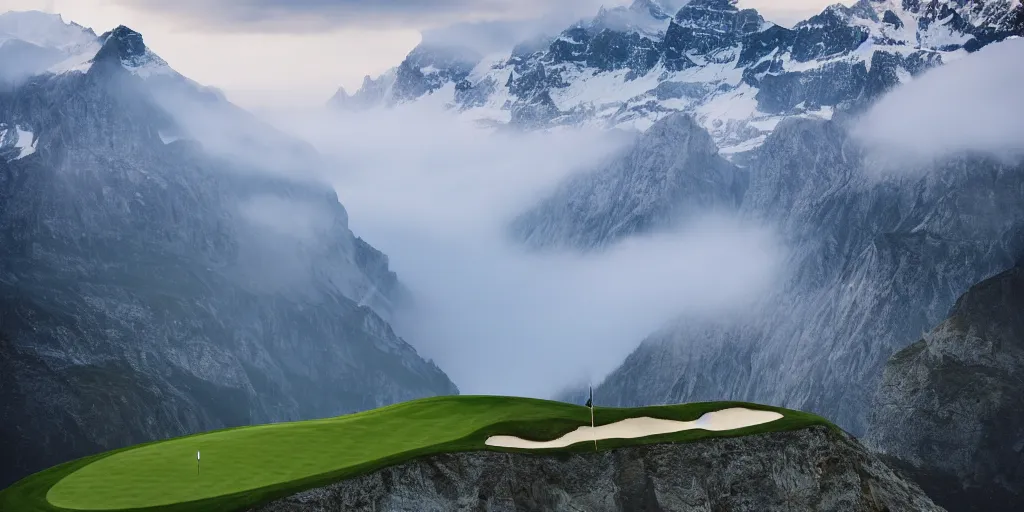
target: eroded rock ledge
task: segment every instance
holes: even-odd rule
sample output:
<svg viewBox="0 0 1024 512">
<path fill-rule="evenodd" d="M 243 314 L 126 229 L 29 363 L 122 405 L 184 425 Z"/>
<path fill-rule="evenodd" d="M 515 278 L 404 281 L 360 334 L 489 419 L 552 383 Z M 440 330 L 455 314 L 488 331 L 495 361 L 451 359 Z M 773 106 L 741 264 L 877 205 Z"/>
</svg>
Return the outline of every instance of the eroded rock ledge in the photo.
<svg viewBox="0 0 1024 512">
<path fill-rule="evenodd" d="M 942 511 L 917 486 L 892 471 L 852 438 L 820 426 L 807 429 L 726 439 L 713 439 L 688 444 L 639 446 L 598 453 L 567 454 L 558 456 L 483 452 L 448 454 L 420 459 L 324 487 L 300 493 L 259 508 L 256 512 L 329 511 L 456 511 L 647 511 L 845 511 Z"/>
</svg>

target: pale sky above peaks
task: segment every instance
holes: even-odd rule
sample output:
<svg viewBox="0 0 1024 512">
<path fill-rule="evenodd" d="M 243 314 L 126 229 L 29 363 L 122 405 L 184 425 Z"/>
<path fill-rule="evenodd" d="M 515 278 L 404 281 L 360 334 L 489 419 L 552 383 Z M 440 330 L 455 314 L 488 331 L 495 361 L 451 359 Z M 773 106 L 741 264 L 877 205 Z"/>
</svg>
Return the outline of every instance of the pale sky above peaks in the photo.
<svg viewBox="0 0 1024 512">
<path fill-rule="evenodd" d="M 65 19 L 93 29 L 98 34 L 122 24 L 141 32 L 147 44 L 177 70 L 196 81 L 223 89 L 233 101 L 247 108 L 316 105 L 325 102 L 340 85 L 351 91 L 358 89 L 364 75 L 376 75 L 399 63 L 420 40 L 420 31 L 459 23 L 502 22 L 503 33 L 513 34 L 534 24 L 533 19 L 555 27 L 583 16 L 593 15 L 602 4 L 609 7 L 631 3 L 627 0 L 398 0 L 0 0 L 0 12 L 11 10 L 39 10 L 58 13 Z M 740 0 L 740 6 L 756 8 L 769 20 L 786 26 L 820 11 L 835 0 Z M 661 2 L 674 7 L 686 0 L 668 0 Z"/>
</svg>

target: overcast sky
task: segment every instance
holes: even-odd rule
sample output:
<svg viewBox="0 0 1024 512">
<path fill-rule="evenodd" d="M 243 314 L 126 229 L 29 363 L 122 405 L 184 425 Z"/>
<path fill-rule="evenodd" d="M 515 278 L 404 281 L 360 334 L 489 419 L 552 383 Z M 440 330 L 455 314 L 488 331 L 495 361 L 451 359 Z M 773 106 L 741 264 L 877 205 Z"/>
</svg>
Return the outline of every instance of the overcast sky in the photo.
<svg viewBox="0 0 1024 512">
<path fill-rule="evenodd" d="M 629 0 L 0 0 L 0 11 L 34 9 L 61 13 L 64 18 L 94 29 L 99 34 L 122 23 L 142 33 L 147 44 L 179 71 L 199 82 L 224 89 L 233 100 L 249 107 L 274 103 L 311 105 L 324 102 L 340 85 L 351 91 L 358 88 L 364 75 L 376 75 L 397 64 L 420 41 L 420 30 L 467 22 L 572 18 L 594 14 L 599 6 L 629 4 Z M 816 12 L 836 0 L 741 0 L 741 6 L 758 8 L 766 18 L 784 25 Z M 667 0 L 665 4 L 681 4 L 686 0 Z"/>
</svg>

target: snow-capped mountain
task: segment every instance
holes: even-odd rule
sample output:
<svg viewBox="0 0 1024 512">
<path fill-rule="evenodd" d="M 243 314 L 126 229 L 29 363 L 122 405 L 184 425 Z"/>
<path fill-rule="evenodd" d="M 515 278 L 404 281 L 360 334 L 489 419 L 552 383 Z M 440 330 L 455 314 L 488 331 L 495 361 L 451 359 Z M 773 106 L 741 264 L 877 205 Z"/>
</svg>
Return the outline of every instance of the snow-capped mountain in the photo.
<svg viewBox="0 0 1024 512">
<path fill-rule="evenodd" d="M 97 37 L 84 28 L 61 49 L 81 40 L 95 45 L 93 54 L 76 53 L 68 66 L 47 68 L 0 91 L 0 418 L 0 449 L 6 460 L 0 471 L 0 486 L 47 466 L 114 447 L 229 426 L 330 416 L 425 396 L 459 392 L 447 376 L 392 330 L 388 318 L 405 293 L 386 256 L 355 235 L 333 188 L 317 178 L 315 152 L 177 73 L 147 48 L 141 35 L 123 26 Z M 70 26 L 51 16 L 53 34 Z"/>
<path fill-rule="evenodd" d="M 471 51 L 462 50 L 462 60 L 427 57 L 434 51 L 425 45 L 415 49 L 401 65 L 376 79 L 367 78 L 362 89 L 353 96 L 360 108 L 413 101 L 434 94 L 465 117 L 489 124 L 509 124 L 534 128 L 584 124 L 645 130 L 658 119 L 676 110 L 691 113 L 711 134 L 725 155 L 756 148 L 782 118 L 793 116 L 830 119 L 836 110 L 858 109 L 888 89 L 935 65 L 954 60 L 991 42 L 1024 33 L 1024 9 L 1019 0 L 970 1 L 964 0 L 862 0 L 851 7 L 837 4 L 789 29 L 767 22 L 753 9 L 738 9 L 735 0 L 691 0 L 670 17 L 656 0 L 636 0 L 631 6 L 605 10 L 562 31 L 558 36 L 521 43 L 510 53 L 473 59 Z"/>
<path fill-rule="evenodd" d="M 14 82 L 45 71 L 51 68 L 61 68 L 65 61 L 74 61 L 76 56 L 83 54 L 94 55 L 100 46 L 96 36 L 92 30 L 73 23 L 66 23 L 59 15 L 32 11 L 25 12 L 8 12 L 0 14 L 0 82 Z"/>
<path fill-rule="evenodd" d="M 66 23 L 59 14 L 51 14 L 34 11 L 10 11 L 0 15 L 0 56 L 6 57 L 0 61 L 0 77 L 21 78 L 38 74 L 56 74 L 75 71 L 87 72 L 95 61 L 105 59 L 106 55 L 100 52 L 106 45 L 111 52 L 116 48 L 120 60 L 126 69 L 141 77 L 156 75 L 179 75 L 162 59 L 143 44 L 141 35 L 124 26 L 120 26 L 99 36 L 95 35 L 94 31 L 74 23 Z M 121 43 L 115 46 L 106 44 L 111 37 Z"/>
<path fill-rule="evenodd" d="M 36 11 L 9 11 L 0 14 L 0 41 L 19 40 L 45 48 L 49 48 L 61 51 L 68 54 L 74 53 L 94 40 L 96 36 L 92 30 L 72 22 L 67 22 L 58 14 L 53 14 Z"/>
<path fill-rule="evenodd" d="M 87 72 L 97 59 L 102 60 L 106 56 L 100 53 L 108 39 L 114 38 L 121 42 L 117 47 L 122 65 L 134 74 L 144 77 L 163 74 L 178 75 L 164 60 L 142 44 L 141 35 L 122 25 L 97 37 L 93 30 L 74 23 L 65 22 L 59 14 L 52 14 L 35 11 L 11 11 L 0 14 L 0 56 L 4 57 L 0 62 L 0 77 L 10 79 L 40 74 L 56 74 L 75 71 Z"/>
</svg>

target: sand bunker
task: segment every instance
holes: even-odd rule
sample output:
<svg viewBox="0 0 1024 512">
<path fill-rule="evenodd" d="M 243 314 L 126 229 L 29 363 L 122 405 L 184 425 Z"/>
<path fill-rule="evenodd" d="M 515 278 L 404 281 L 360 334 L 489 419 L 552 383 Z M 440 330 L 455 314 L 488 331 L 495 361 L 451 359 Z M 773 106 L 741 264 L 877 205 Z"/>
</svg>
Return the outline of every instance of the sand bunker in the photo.
<svg viewBox="0 0 1024 512">
<path fill-rule="evenodd" d="M 595 427 L 583 426 L 557 439 L 549 441 L 531 441 L 512 436 L 491 436 L 484 443 L 489 446 L 526 449 L 563 448 L 579 442 L 606 439 L 630 439 L 677 432 L 693 429 L 701 429 L 711 431 L 727 431 L 770 422 L 783 418 L 782 414 L 776 412 L 741 408 L 731 408 L 704 414 L 695 421 L 677 421 L 645 417 L 631 418 L 605 425 Z"/>
</svg>

